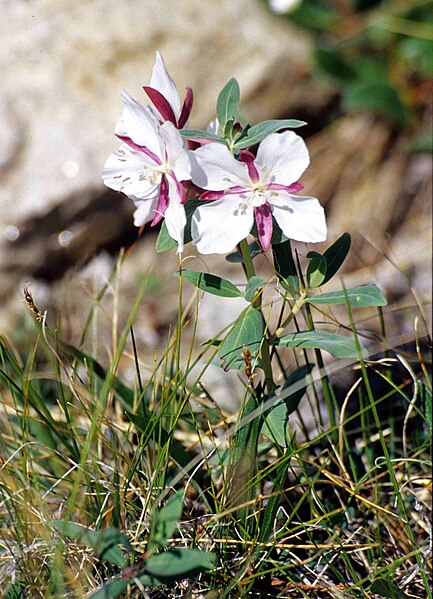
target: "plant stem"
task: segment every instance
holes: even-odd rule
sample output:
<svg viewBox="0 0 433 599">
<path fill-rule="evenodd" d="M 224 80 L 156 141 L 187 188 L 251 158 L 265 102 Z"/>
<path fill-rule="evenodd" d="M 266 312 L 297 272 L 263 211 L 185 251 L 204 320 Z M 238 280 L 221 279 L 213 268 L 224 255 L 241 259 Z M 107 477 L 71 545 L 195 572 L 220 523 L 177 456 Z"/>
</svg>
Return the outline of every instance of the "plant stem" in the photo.
<svg viewBox="0 0 433 599">
<path fill-rule="evenodd" d="M 276 385 L 274 382 L 270 354 L 270 349 L 267 332 L 267 323 L 263 315 L 261 308 L 262 302 L 262 297 L 259 293 L 253 304 L 253 306 L 261 312 L 265 328 L 265 332 L 261 346 L 260 356 L 265 378 L 265 383 L 268 394 L 270 395 L 275 392 Z M 246 238 L 239 243 L 239 248 L 243 258 L 243 262 L 246 276 L 248 280 L 255 276 L 255 271 L 252 259 Z"/>
<path fill-rule="evenodd" d="M 242 255 L 243 261 L 244 266 L 247 279 L 248 280 L 254 276 L 255 276 L 255 271 L 253 263 L 249 249 L 248 244 L 246 239 L 243 239 L 239 244 L 239 248 Z"/>
</svg>

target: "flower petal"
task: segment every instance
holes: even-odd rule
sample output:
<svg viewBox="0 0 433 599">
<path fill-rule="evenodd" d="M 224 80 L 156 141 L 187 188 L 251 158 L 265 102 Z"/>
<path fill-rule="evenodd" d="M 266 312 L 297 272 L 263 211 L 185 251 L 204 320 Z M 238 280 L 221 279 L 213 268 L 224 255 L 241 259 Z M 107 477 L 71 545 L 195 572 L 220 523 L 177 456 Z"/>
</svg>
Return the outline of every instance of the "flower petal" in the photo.
<svg viewBox="0 0 433 599">
<path fill-rule="evenodd" d="M 152 220 L 155 214 L 156 207 L 157 201 L 156 197 L 152 200 L 146 200 L 140 201 L 136 203 L 136 209 L 134 213 L 134 224 L 136 227 L 140 227 Z"/>
<path fill-rule="evenodd" d="M 131 150 L 126 144 L 122 144 L 119 149 L 110 155 L 106 162 L 102 171 L 102 177 L 105 185 L 110 188 L 124 193 L 130 197 L 133 196 L 141 200 L 142 199 L 157 197 L 159 185 L 158 182 L 151 182 L 145 178 L 146 171 L 148 167 L 145 162 L 148 158 L 144 155 Z"/>
<path fill-rule="evenodd" d="M 144 106 L 133 98 L 123 89 L 121 95 L 125 106 L 122 115 L 115 128 L 115 133 L 121 137 L 128 137 L 138 145 L 147 147 L 157 156 L 161 157 L 161 148 L 158 133 L 158 124 L 150 109 Z"/>
<path fill-rule="evenodd" d="M 307 196 L 294 196 L 283 191 L 279 192 L 274 192 L 269 199 L 272 213 L 281 229 L 286 236 L 290 238 L 298 241 L 315 243 L 325 241 L 327 236 L 327 229 L 324 210 L 316 198 Z"/>
<path fill-rule="evenodd" d="M 262 247 L 265 252 L 269 249 L 271 241 L 273 229 L 272 214 L 269 204 L 267 203 L 262 205 L 254 208 L 255 221 L 256 221 L 259 240 Z"/>
<path fill-rule="evenodd" d="M 176 125 L 177 121 L 176 117 L 171 106 L 164 96 L 158 90 L 153 88 L 150 86 L 143 86 L 144 91 L 145 91 L 152 103 L 155 108 L 164 121 L 169 121 Z"/>
<path fill-rule="evenodd" d="M 225 145 L 217 142 L 205 145 L 190 153 L 192 169 L 192 173 L 191 177 L 194 184 L 201 188 L 216 191 L 228 189 L 234 186 L 246 186 L 251 187 L 252 183 L 248 175 L 248 170 L 246 165 L 236 160 Z"/>
<path fill-rule="evenodd" d="M 178 128 L 180 129 L 186 126 L 192 109 L 193 99 L 193 91 L 190 87 L 186 88 L 186 93 L 184 101 L 182 107 L 181 113 L 178 120 Z"/>
<path fill-rule="evenodd" d="M 261 142 L 258 149 L 255 164 L 262 173 L 264 182 L 289 185 L 297 181 L 309 165 L 309 154 L 303 139 L 292 131 L 286 131 L 282 133 L 275 133 L 270 135 Z"/>
<path fill-rule="evenodd" d="M 165 212 L 165 221 L 169 235 L 178 242 L 178 253 L 183 252 L 184 246 L 184 230 L 187 222 L 181 189 L 182 189 L 172 177 L 167 177 L 167 180 L 169 188 L 169 204 Z"/>
<path fill-rule="evenodd" d="M 247 165 L 249 176 L 254 183 L 260 179 L 260 174 L 257 168 L 254 163 L 256 157 L 248 150 L 242 150 L 239 156 L 240 160 Z"/>
<path fill-rule="evenodd" d="M 191 169 L 190 154 L 185 148 L 184 141 L 177 129 L 169 122 L 164 122 L 160 128 L 160 135 L 165 143 L 166 157 L 166 163 L 170 169 L 174 172 L 178 181 L 190 180 L 191 176 Z"/>
<path fill-rule="evenodd" d="M 180 99 L 175 85 L 168 73 L 163 59 L 160 53 L 156 51 L 156 60 L 153 69 L 150 84 L 151 87 L 159 91 L 166 99 L 169 103 L 177 119 L 178 118 L 181 110 L 180 105 Z"/>
<path fill-rule="evenodd" d="M 155 226 L 163 217 L 166 211 L 169 204 L 169 187 L 167 177 L 163 174 L 159 188 L 159 193 L 156 207 L 155 208 L 155 213 L 154 217 L 152 221 L 152 226 Z"/>
<path fill-rule="evenodd" d="M 253 207 L 251 202 L 246 202 L 244 193 L 240 195 L 232 195 L 204 206 L 199 206 L 193 214 L 191 231 L 193 243 L 202 254 L 223 254 L 232 251 L 241 240 L 247 237 L 252 227 L 254 219 Z"/>
</svg>

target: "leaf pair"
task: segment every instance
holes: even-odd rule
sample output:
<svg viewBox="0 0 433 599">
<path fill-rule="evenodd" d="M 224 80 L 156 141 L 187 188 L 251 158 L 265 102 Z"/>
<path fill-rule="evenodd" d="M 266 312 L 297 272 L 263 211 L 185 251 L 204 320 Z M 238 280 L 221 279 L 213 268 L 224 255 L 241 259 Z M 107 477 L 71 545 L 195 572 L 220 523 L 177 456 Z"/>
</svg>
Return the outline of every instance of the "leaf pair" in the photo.
<svg viewBox="0 0 433 599">
<path fill-rule="evenodd" d="M 250 127 L 244 120 L 239 111 L 240 103 L 240 89 L 238 81 L 233 77 L 223 88 L 220 93 L 217 100 L 216 111 L 219 127 L 222 137 L 213 134 L 206 131 L 191 129 L 182 129 L 181 133 L 183 137 L 189 139 L 204 140 L 218 142 L 223 142 L 225 138 L 233 142 L 232 146 L 236 152 L 249 148 L 259 143 L 268 136 L 283 129 L 296 128 L 306 125 L 306 122 L 293 119 L 277 119 L 264 121 Z M 240 121 L 244 127 L 243 131 L 234 131 L 233 127 L 236 121 Z"/>
</svg>

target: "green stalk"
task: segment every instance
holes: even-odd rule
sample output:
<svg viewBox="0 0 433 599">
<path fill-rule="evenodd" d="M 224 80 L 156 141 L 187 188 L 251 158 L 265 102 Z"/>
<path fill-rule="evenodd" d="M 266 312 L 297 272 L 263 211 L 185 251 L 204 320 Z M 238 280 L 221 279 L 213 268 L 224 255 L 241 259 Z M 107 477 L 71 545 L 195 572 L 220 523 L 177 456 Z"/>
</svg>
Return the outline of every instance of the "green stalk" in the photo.
<svg viewBox="0 0 433 599">
<path fill-rule="evenodd" d="M 269 396 L 275 391 L 276 385 L 274 382 L 270 354 L 270 348 L 267 334 L 265 331 L 260 353 L 263 371 L 264 371 L 266 388 Z M 245 273 L 248 280 L 255 276 L 255 271 L 246 238 L 239 243 L 239 248 L 242 255 Z M 262 312 L 261 307 L 262 301 L 261 294 L 258 295 L 253 304 L 253 306 L 261 312 L 266 332 L 267 324 Z"/>
</svg>

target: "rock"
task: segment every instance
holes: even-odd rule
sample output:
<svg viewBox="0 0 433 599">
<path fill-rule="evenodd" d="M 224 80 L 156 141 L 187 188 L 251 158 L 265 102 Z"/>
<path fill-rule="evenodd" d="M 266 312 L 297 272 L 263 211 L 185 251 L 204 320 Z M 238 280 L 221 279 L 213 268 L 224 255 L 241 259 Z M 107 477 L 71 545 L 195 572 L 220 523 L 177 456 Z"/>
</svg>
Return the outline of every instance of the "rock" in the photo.
<svg viewBox="0 0 433 599">
<path fill-rule="evenodd" d="M 15 282 L 30 275 L 52 279 L 61 275 L 70 265 L 84 262 L 97 248 L 120 246 L 127 237 L 135 234 L 131 222 L 131 203 L 123 197 L 107 193 L 99 175 L 107 156 L 118 144 L 112 132 L 121 112 L 120 90 L 124 88 L 145 103 L 146 98 L 141 86 L 149 82 L 156 49 L 160 50 L 180 92 L 189 84 L 194 90 L 196 100 L 191 121 L 196 126 L 205 126 L 213 118 L 217 93 L 231 76 L 236 76 L 241 84 L 244 114 L 253 121 L 276 117 L 298 109 L 305 100 L 305 92 L 313 85 L 303 66 L 310 47 L 308 39 L 273 16 L 258 1 L 164 0 L 155 3 L 136 0 L 77 2 L 73 0 L 2 1 L 1 78 L 0 124 L 2 132 L 0 144 L 0 299 L 5 299 Z M 320 105 L 327 97 L 318 94 Z"/>
</svg>

